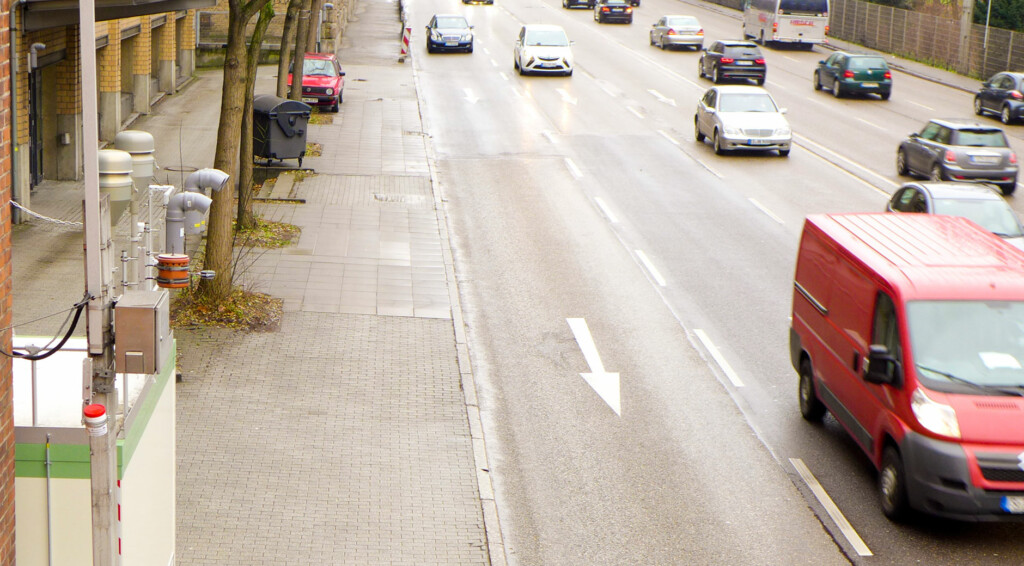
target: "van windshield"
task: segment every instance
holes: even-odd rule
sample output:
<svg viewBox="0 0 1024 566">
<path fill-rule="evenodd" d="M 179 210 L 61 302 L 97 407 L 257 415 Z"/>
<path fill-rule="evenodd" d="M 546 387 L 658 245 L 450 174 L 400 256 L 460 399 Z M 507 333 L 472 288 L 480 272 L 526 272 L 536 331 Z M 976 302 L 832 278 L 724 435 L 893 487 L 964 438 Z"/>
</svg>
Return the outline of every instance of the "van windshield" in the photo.
<svg viewBox="0 0 1024 566">
<path fill-rule="evenodd" d="M 983 389 L 966 387 L 964 382 L 986 387 L 994 387 L 1007 394 L 1024 395 L 1024 301 L 912 301 L 907 303 L 907 319 L 913 358 L 918 377 L 928 388 L 941 391 L 989 395 Z"/>
</svg>

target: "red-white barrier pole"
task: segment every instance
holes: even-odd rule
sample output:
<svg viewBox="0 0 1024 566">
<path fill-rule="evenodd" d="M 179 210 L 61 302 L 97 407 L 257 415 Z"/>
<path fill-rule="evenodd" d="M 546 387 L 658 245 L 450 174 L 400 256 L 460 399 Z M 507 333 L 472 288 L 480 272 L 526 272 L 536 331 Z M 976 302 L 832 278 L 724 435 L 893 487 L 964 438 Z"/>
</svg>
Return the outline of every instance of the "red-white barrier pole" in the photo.
<svg viewBox="0 0 1024 566">
<path fill-rule="evenodd" d="M 403 33 L 401 49 L 401 56 L 404 58 L 409 52 L 409 46 L 411 35 L 412 27 L 405 27 Z"/>
</svg>

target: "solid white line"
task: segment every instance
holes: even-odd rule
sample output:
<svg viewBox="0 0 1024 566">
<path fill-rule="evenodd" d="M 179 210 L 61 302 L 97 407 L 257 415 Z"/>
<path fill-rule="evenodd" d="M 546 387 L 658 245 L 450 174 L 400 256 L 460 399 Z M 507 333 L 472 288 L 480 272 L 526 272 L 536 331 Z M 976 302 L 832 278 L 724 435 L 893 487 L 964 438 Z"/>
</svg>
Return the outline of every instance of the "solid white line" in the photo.
<svg viewBox="0 0 1024 566">
<path fill-rule="evenodd" d="M 658 270 L 654 267 L 653 263 L 649 260 L 642 250 L 634 250 L 642 263 L 649 273 L 661 287 L 665 287 L 667 284 L 665 280 Z"/>
<path fill-rule="evenodd" d="M 915 102 L 911 100 L 906 101 L 912 104 L 913 104 L 930 111 L 934 111 L 934 109 L 928 106 Z"/>
<path fill-rule="evenodd" d="M 801 135 L 794 135 L 794 138 L 798 138 L 801 144 L 816 147 L 818 151 L 829 154 L 853 167 L 862 171 L 874 177 L 895 188 L 898 184 L 885 177 L 884 177 L 817 143 Z M 892 197 L 889 193 L 848 172 L 849 175 L 859 180 L 864 184 L 887 198 Z M 829 161 L 815 151 L 811 153 L 824 160 Z"/>
<path fill-rule="evenodd" d="M 564 160 L 566 166 L 569 170 L 570 174 L 577 180 L 583 177 L 583 173 L 570 158 L 566 157 Z"/>
<path fill-rule="evenodd" d="M 643 119 L 644 115 L 639 112 L 638 110 L 631 106 L 628 106 L 627 109 L 636 116 L 641 119 Z"/>
<path fill-rule="evenodd" d="M 668 133 L 663 130 L 658 130 L 657 132 L 671 143 L 674 145 L 678 146 L 680 145 L 678 141 L 671 137 Z"/>
<path fill-rule="evenodd" d="M 810 471 L 801 459 L 795 458 L 789 458 L 790 462 L 796 470 L 842 533 L 860 556 L 872 556 L 873 553 L 848 521 L 831 498 Z"/>
<path fill-rule="evenodd" d="M 712 357 L 730 381 L 736 387 L 743 387 L 744 385 L 738 376 L 725 359 L 704 331 L 700 329 L 693 329 L 694 333 L 709 352 Z"/>
<path fill-rule="evenodd" d="M 876 128 L 883 131 L 886 131 L 886 128 L 883 127 L 875 124 L 869 121 L 859 117 L 857 117 L 857 120 L 872 127 Z"/>
<path fill-rule="evenodd" d="M 753 198 L 747 199 L 758 209 L 765 214 L 775 221 L 780 224 L 784 224 L 783 220 Z"/>
<path fill-rule="evenodd" d="M 609 222 L 614 224 L 618 222 L 617 218 L 610 209 L 601 197 L 594 197 L 594 201 L 609 221 Z"/>
</svg>

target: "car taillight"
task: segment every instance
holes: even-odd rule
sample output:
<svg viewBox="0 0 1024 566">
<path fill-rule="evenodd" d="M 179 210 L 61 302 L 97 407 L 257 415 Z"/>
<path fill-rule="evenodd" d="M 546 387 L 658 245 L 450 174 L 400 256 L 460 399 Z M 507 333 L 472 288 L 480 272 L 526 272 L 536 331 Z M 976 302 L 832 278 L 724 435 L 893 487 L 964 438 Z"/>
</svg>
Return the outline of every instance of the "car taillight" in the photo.
<svg viewBox="0 0 1024 566">
<path fill-rule="evenodd" d="M 630 13 L 632 12 L 632 8 L 631 7 L 627 7 L 625 11 L 625 13 Z"/>
<path fill-rule="evenodd" d="M 884 75 L 884 78 L 887 79 L 891 79 L 892 77 L 891 73 L 890 71 L 886 71 Z"/>
<path fill-rule="evenodd" d="M 843 74 L 843 78 L 851 79 L 854 78 L 854 72 L 851 70 L 845 70 Z"/>
<path fill-rule="evenodd" d="M 704 34 L 704 30 L 702 29 L 701 29 L 696 32 L 696 35 L 701 36 L 705 35 Z"/>
<path fill-rule="evenodd" d="M 603 7 L 602 10 L 602 12 L 609 12 L 610 10 L 610 8 L 608 7 Z"/>
<path fill-rule="evenodd" d="M 1015 153 L 1011 152 L 1009 156 L 1009 163 L 1012 164 L 1017 164 L 1017 157 Z"/>
<path fill-rule="evenodd" d="M 761 65 L 765 64 L 765 59 L 763 58 L 759 58 L 755 60 L 755 62 L 756 64 Z"/>
<path fill-rule="evenodd" d="M 828 35 L 830 29 L 828 25 L 826 25 L 824 29 L 825 33 L 825 35 Z"/>
<path fill-rule="evenodd" d="M 944 157 L 944 161 L 948 163 L 954 163 L 957 161 L 956 158 L 956 153 L 951 150 L 947 150 Z"/>
<path fill-rule="evenodd" d="M 667 33 L 667 35 L 676 35 L 676 33 L 674 29 L 670 29 Z"/>
<path fill-rule="evenodd" d="M 728 57 L 722 57 L 721 59 L 721 63 L 726 64 L 731 64 L 735 62 L 734 58 Z"/>
<path fill-rule="evenodd" d="M 778 31 L 778 23 L 773 23 L 772 29 L 773 33 L 777 33 Z"/>
<path fill-rule="evenodd" d="M 1013 90 L 1009 94 L 1010 97 L 1017 100 L 1021 100 L 1024 96 L 1020 91 Z"/>
</svg>

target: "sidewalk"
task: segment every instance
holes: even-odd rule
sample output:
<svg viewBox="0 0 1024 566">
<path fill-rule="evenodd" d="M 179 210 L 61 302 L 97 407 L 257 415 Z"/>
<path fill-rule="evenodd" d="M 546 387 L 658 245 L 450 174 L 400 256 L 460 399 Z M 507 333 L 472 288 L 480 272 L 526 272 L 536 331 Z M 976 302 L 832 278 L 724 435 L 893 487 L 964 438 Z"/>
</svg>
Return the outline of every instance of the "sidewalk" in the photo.
<svg viewBox="0 0 1024 566">
<path fill-rule="evenodd" d="M 177 565 L 268 564 L 501 564 L 505 562 L 488 476 L 443 210 L 433 190 L 411 63 L 398 64 L 398 4 L 360 1 L 338 56 L 347 72 L 344 102 L 330 125 L 310 126 L 307 141 L 323 144 L 323 154 L 303 161 L 318 174 L 297 183 L 288 204 L 259 204 L 265 218 L 298 224 L 303 233 L 296 247 L 250 253 L 240 261 L 238 281 L 248 287 L 285 299 L 285 314 L 277 332 L 244 334 L 220 329 L 176 330 L 183 383 L 177 385 Z M 26 321 L 61 309 L 80 299 L 84 286 L 80 228 L 36 220 L 14 227 L 14 320 Z M 198 78 L 130 127 L 154 133 L 161 170 L 157 180 L 180 185 L 190 170 L 212 166 L 221 80 L 219 71 L 200 71 Z M 81 221 L 81 183 L 50 183 L 33 193 L 33 210 L 66 221 Z M 51 335 L 59 320 L 48 319 L 19 327 L 19 334 Z M 275 69 L 261 68 L 256 93 L 273 93 Z"/>
</svg>

